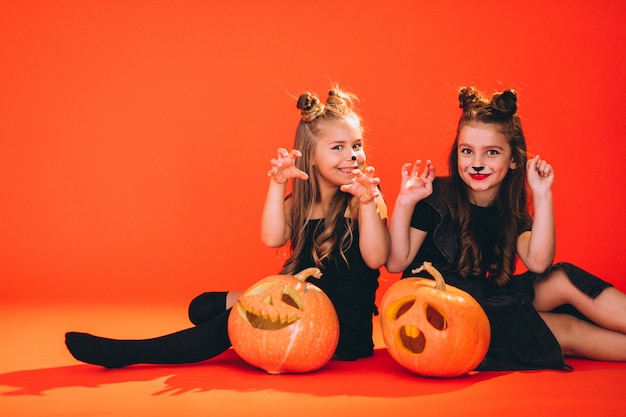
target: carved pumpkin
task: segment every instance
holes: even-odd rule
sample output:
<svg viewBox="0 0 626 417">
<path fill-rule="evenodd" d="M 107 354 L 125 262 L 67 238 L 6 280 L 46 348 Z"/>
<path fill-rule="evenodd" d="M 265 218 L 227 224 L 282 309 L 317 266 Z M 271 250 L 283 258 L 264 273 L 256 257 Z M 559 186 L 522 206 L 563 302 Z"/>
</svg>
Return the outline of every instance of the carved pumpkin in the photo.
<svg viewBox="0 0 626 417">
<path fill-rule="evenodd" d="M 453 286 L 446 285 L 442 276 L 430 263 L 424 262 L 423 266 L 411 272 L 416 273 L 424 269 L 436 279 L 418 278 L 405 278 L 393 284 L 386 292 L 381 302 L 381 327 L 384 341 L 391 356 L 402 366 L 415 373 L 425 376 L 452 377 L 465 374 L 476 368 L 483 359 L 488 349 L 490 341 L 490 325 L 487 317 L 480 305 L 467 293 Z"/>
<path fill-rule="evenodd" d="M 229 337 L 236 353 L 247 362 L 272 374 L 310 372 L 321 368 L 332 358 L 338 342 L 339 332 L 339 325 L 335 309 L 326 294 L 316 286 L 304 280 L 310 276 L 321 277 L 320 269 L 308 268 L 294 276 L 290 275 L 277 275 L 269 276 L 259 281 L 242 294 L 230 314 L 228 324 Z"/>
</svg>

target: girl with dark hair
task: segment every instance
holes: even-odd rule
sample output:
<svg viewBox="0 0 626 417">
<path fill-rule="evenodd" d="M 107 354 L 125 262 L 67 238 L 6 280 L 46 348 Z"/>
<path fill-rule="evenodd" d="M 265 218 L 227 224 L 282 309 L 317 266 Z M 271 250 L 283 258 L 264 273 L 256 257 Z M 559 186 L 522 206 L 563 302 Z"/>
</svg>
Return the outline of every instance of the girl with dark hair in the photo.
<svg viewBox="0 0 626 417">
<path fill-rule="evenodd" d="M 355 109 L 356 97 L 335 87 L 330 92 L 325 105 L 313 93 L 303 93 L 296 104 L 302 115 L 296 131 L 294 150 L 279 149 L 277 157 L 271 160 L 270 181 L 262 216 L 261 239 L 267 246 L 279 248 L 287 244 L 290 254 L 281 273 L 292 275 L 309 267 L 317 266 L 322 272 L 321 278 L 310 281 L 326 293 L 334 305 L 340 323 L 340 336 L 334 359 L 352 360 L 373 355 L 372 316 L 375 311 L 375 294 L 378 287 L 379 268 L 385 263 L 389 250 L 389 237 L 386 226 L 386 206 L 378 187 L 379 179 L 374 176 L 374 168 L 366 164 L 362 122 Z M 196 326 L 171 334 L 146 340 L 119 340 L 99 337 L 84 333 L 71 332 L 66 334 L 66 344 L 71 354 L 80 361 L 110 368 L 117 368 L 139 363 L 170 364 L 199 362 L 214 357 L 230 347 L 227 326 L 229 312 L 240 293 L 212 292 L 200 294 L 189 305 L 189 317 Z M 287 183 L 292 180 L 292 192 L 287 192 Z"/>
<path fill-rule="evenodd" d="M 403 165 L 401 186 L 390 222 L 391 250 L 385 267 L 391 272 L 402 272 L 404 277 L 414 276 L 414 270 L 429 260 L 443 275 L 447 283 L 467 291 L 480 303 L 490 320 L 492 335 L 489 351 L 478 369 L 486 370 L 554 368 L 567 370 L 564 355 L 611 361 L 626 361 L 626 296 L 608 283 L 568 263 L 552 264 L 555 253 L 555 232 L 552 195 L 554 172 L 552 166 L 539 156 L 528 159 L 525 139 L 517 109 L 516 91 L 508 90 L 486 99 L 473 87 L 461 89 L 459 99 L 462 112 L 449 156 L 450 176 L 436 178 L 434 165 L 428 160 L 420 174 L 421 160 Z M 514 274 L 518 257 L 529 271 L 518 275 Z"/>
</svg>

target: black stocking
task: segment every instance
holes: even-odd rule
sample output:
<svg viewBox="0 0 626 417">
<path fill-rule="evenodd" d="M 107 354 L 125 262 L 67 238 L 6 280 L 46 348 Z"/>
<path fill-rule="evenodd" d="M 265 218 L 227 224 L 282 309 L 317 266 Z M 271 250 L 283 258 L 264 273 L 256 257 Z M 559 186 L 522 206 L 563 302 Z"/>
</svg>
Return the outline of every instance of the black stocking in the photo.
<svg viewBox="0 0 626 417">
<path fill-rule="evenodd" d="M 205 292 L 194 298 L 191 302 L 188 309 L 188 315 L 191 322 L 196 325 L 206 322 L 216 317 L 226 310 L 226 302 L 227 292 Z"/>
<path fill-rule="evenodd" d="M 194 363 L 209 359 L 227 350 L 231 345 L 228 335 L 227 323 L 230 309 L 210 320 L 191 328 L 156 338 L 137 340 L 119 340 L 99 337 L 84 333 L 70 332 L 66 334 L 66 345 L 71 354 L 80 361 L 110 368 L 118 368 L 134 364 L 144 363 L 151 364 L 171 364 Z"/>
</svg>

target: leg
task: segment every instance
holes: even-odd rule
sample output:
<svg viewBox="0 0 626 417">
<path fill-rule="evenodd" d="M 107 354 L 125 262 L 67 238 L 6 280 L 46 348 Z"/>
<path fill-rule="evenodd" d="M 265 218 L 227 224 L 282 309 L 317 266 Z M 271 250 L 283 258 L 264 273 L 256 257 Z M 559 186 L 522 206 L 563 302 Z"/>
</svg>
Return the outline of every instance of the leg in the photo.
<svg viewBox="0 0 626 417">
<path fill-rule="evenodd" d="M 241 292 L 235 292 L 231 291 L 227 293 L 226 302 L 226 308 L 229 309 L 233 307 L 239 298 L 242 294 Z"/>
<path fill-rule="evenodd" d="M 196 325 L 204 323 L 212 319 L 233 306 L 241 294 L 237 292 L 206 292 L 194 298 L 191 302 L 188 309 L 188 315 L 191 322 Z"/>
<path fill-rule="evenodd" d="M 590 297 L 575 287 L 562 269 L 556 269 L 544 279 L 536 281 L 534 286 L 535 292 L 534 306 L 540 312 L 548 312 L 561 305 L 570 304 L 600 327 L 626 334 L 626 295 L 613 287 L 606 288 L 595 298 Z"/>
<path fill-rule="evenodd" d="M 198 325 L 207 322 L 221 313 L 226 310 L 226 302 L 227 292 L 205 292 L 195 297 L 188 306 L 188 316 L 190 320 L 194 325 Z"/>
<path fill-rule="evenodd" d="M 605 361 L 626 361 L 626 335 L 615 331 L 609 330 L 567 314 L 543 313 L 539 313 L 555 336 L 565 355 Z"/>
<path fill-rule="evenodd" d="M 71 354 L 80 361 L 109 368 L 118 368 L 138 363 L 161 364 L 177 364 L 198 362 L 209 359 L 223 352 L 231 346 L 228 334 L 228 317 L 231 310 L 227 310 L 210 321 L 191 328 L 167 335 L 151 339 L 135 340 L 120 340 L 103 338 L 84 333 L 70 332 L 66 334 L 66 345 Z"/>
</svg>

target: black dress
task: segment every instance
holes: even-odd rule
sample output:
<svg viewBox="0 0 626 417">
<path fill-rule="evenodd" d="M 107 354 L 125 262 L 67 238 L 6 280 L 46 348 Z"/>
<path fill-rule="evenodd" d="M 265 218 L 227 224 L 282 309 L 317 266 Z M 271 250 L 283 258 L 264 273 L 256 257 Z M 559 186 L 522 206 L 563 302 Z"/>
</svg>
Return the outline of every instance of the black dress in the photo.
<svg viewBox="0 0 626 417">
<path fill-rule="evenodd" d="M 372 335 L 372 316 L 377 313 L 375 303 L 375 298 L 380 270 L 369 268 L 364 261 L 359 248 L 359 235 L 356 221 L 354 221 L 354 229 L 351 244 L 344 253 L 345 261 L 337 248 L 333 253 L 331 259 L 325 259 L 321 268 L 322 275 L 320 279 L 308 278 L 307 280 L 324 291 L 334 305 L 338 316 L 340 327 L 339 341 L 335 354 L 335 359 L 346 360 L 352 360 L 373 355 L 374 346 Z M 324 219 L 317 219 L 308 221 L 306 228 L 305 246 L 303 252 L 306 256 L 298 263 L 298 271 L 310 267 L 315 266 L 311 252 L 314 238 L 324 230 Z M 347 229 L 347 221 L 343 221 L 338 231 L 338 235 L 342 235 L 343 231 Z"/>
<path fill-rule="evenodd" d="M 443 199 L 441 189 L 447 185 L 447 179 L 438 179 L 434 184 L 434 194 L 416 205 L 410 226 L 428 232 L 427 236 L 416 257 L 403 274 L 403 278 L 416 275 L 410 272 L 428 260 L 441 272 L 447 284 L 460 288 L 474 297 L 485 310 L 491 324 L 491 343 L 485 358 L 477 369 L 484 370 L 542 369 L 571 369 L 565 362 L 561 349 L 553 334 L 533 306 L 534 293 L 533 282 L 544 277 L 551 271 L 541 274 L 527 272 L 514 276 L 506 286 L 500 287 L 483 272 L 480 276 L 463 278 L 455 270 L 459 250 L 457 238 L 458 232 L 452 223 L 447 205 Z M 471 228 L 483 250 L 482 270 L 486 272 L 493 259 L 488 259 L 495 249 L 498 224 L 494 207 L 473 207 Z M 571 264 L 559 263 L 551 268 L 561 268 L 576 287 L 593 298 L 612 285 Z M 562 306 L 557 311 L 571 314 L 586 319 L 571 306 Z M 531 225 L 521 225 L 518 234 L 530 229 Z M 426 273 L 419 273 L 425 277 L 431 277 Z"/>
</svg>

